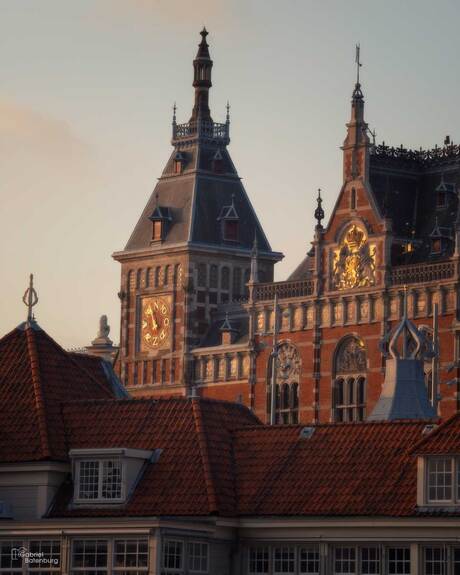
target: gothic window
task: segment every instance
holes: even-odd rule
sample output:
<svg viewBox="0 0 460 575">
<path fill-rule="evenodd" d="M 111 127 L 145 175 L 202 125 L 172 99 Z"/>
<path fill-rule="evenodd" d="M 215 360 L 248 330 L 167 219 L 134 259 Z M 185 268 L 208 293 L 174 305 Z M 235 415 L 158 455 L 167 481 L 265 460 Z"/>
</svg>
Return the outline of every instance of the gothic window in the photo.
<svg viewBox="0 0 460 575">
<path fill-rule="evenodd" d="M 340 343 L 336 353 L 334 369 L 335 377 L 333 384 L 333 394 L 332 417 L 335 422 L 364 421 L 366 412 L 366 383 L 367 363 L 366 354 L 363 342 L 357 338 L 353 337 L 348 337 Z"/>
<path fill-rule="evenodd" d="M 294 424 L 298 423 L 299 397 L 299 385 L 301 362 L 299 353 L 296 347 L 288 342 L 282 342 L 278 347 L 278 353 L 275 366 L 276 372 L 275 395 L 275 422 L 278 424 Z M 272 375 L 273 360 L 270 358 L 267 371 L 267 412 L 268 418 L 270 420 Z"/>
<path fill-rule="evenodd" d="M 197 281 L 198 287 L 206 287 L 207 283 L 207 265 L 204 263 L 199 263 L 198 266 L 198 274 Z"/>
<path fill-rule="evenodd" d="M 152 279 L 152 268 L 147 268 L 146 271 L 145 279 L 145 283 L 146 287 L 149 287 L 151 285 Z"/>
<path fill-rule="evenodd" d="M 224 290 L 229 290 L 230 286 L 230 271 L 228 267 L 223 267 L 221 271 L 221 289 Z"/>
<path fill-rule="evenodd" d="M 242 272 L 240 268 L 234 268 L 233 273 L 233 298 L 239 298 L 241 295 Z"/>
<path fill-rule="evenodd" d="M 218 266 L 214 264 L 210 266 L 210 287 L 213 288 L 217 288 L 218 286 Z"/>
<path fill-rule="evenodd" d="M 239 220 L 224 220 L 223 231 L 224 241 L 228 241 L 237 242 L 239 237 Z"/>
</svg>

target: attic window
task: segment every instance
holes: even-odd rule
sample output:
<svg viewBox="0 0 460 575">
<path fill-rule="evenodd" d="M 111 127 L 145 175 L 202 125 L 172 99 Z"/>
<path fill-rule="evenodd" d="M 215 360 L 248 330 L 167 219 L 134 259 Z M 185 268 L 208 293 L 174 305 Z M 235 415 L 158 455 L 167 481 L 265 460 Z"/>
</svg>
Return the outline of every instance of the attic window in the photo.
<svg viewBox="0 0 460 575">
<path fill-rule="evenodd" d="M 430 456 L 425 459 L 424 467 L 425 471 L 424 476 L 424 484 L 425 486 L 423 499 L 423 503 L 429 505 L 441 506 L 452 505 L 460 505 L 460 456 Z"/>
<path fill-rule="evenodd" d="M 177 174 L 182 174 L 185 163 L 185 160 L 183 155 L 179 152 L 178 151 L 175 155 L 173 163 L 174 173 Z"/>
<path fill-rule="evenodd" d="M 155 241 L 160 241 L 163 237 L 163 221 L 159 220 L 155 220 L 157 221 L 153 221 L 152 230 L 152 240 Z"/>
<path fill-rule="evenodd" d="M 444 191 L 438 191 L 436 198 L 436 208 L 439 209 L 445 208 L 447 203 L 447 199 L 446 192 Z"/>
<path fill-rule="evenodd" d="M 223 227 L 223 237 L 224 241 L 228 241 L 237 242 L 239 238 L 239 220 L 224 220 Z"/>
<path fill-rule="evenodd" d="M 105 449 L 79 449 L 70 451 L 70 456 L 73 462 L 74 498 L 74 504 L 89 505 L 96 503 L 121 503 L 125 501 L 130 490 L 138 479 L 141 471 L 147 462 L 154 462 L 159 456 L 160 450 L 150 451 L 135 449 L 113 448 Z"/>
<path fill-rule="evenodd" d="M 441 238 L 433 238 L 432 241 L 432 246 L 431 253 L 434 254 L 440 254 L 442 251 L 442 243 Z"/>
<path fill-rule="evenodd" d="M 217 173 L 221 173 L 224 171 L 223 168 L 223 158 L 220 150 L 217 150 L 213 157 L 212 163 L 212 167 L 213 171 Z"/>
<path fill-rule="evenodd" d="M 83 460 L 78 462 L 77 467 L 77 494 L 76 499 L 85 501 L 92 500 L 119 501 L 123 499 L 122 486 L 122 474 L 123 468 L 120 459 L 108 459 L 99 461 L 93 460 Z"/>
</svg>

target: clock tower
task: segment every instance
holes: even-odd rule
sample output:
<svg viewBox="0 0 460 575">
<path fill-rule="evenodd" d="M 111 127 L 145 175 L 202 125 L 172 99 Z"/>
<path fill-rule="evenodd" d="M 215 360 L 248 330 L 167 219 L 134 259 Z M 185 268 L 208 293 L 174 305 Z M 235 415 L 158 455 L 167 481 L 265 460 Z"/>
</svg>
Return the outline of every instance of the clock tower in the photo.
<svg viewBox="0 0 460 575">
<path fill-rule="evenodd" d="M 172 153 L 124 249 L 112 255 L 121 265 L 121 325 L 119 357 L 116 364 L 121 380 L 133 395 L 169 396 L 173 394 L 186 394 L 194 384 L 192 350 L 201 344 L 212 326 L 214 316 L 241 304 L 247 295 L 247 284 L 250 276 L 252 247 L 255 239 L 258 246 L 258 281 L 273 281 L 273 265 L 282 258 L 282 254 L 272 251 L 228 152 L 230 140 L 230 119 L 228 105 L 225 124 L 213 122 L 209 105 L 209 91 L 212 85 L 211 74 L 213 64 L 206 39 L 208 33 L 204 28 L 193 67 L 194 104 L 189 122 L 177 124 L 175 108 L 172 126 Z"/>
</svg>

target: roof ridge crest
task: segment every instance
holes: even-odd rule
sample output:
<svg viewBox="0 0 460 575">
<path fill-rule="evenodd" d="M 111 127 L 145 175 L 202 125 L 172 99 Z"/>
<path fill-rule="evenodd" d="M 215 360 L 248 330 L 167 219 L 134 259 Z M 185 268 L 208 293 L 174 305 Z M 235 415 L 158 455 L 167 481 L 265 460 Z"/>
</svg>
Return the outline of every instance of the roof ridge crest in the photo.
<svg viewBox="0 0 460 575">
<path fill-rule="evenodd" d="M 203 416 L 199 400 L 193 399 L 192 402 L 192 411 L 198 440 L 198 444 L 204 472 L 209 509 L 210 514 L 218 510 L 217 499 L 210 462 L 207 439 L 204 427 Z"/>
<path fill-rule="evenodd" d="M 33 330 L 29 328 L 25 330 L 27 344 L 27 348 L 30 361 L 31 375 L 35 399 L 35 403 L 38 416 L 38 424 L 40 441 L 44 456 L 49 457 L 51 453 L 48 434 L 45 404 L 45 398 L 43 392 L 39 366 L 40 364 L 38 353 Z"/>
</svg>

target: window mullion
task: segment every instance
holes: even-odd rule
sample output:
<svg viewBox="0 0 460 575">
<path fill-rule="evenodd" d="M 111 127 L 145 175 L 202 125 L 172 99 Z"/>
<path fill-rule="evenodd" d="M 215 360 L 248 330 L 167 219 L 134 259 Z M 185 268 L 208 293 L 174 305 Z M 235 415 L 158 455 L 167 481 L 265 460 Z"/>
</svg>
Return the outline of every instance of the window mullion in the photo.
<svg viewBox="0 0 460 575">
<path fill-rule="evenodd" d="M 103 461 L 99 461 L 98 470 L 98 499 L 102 499 L 102 490 L 103 470 Z"/>
</svg>

